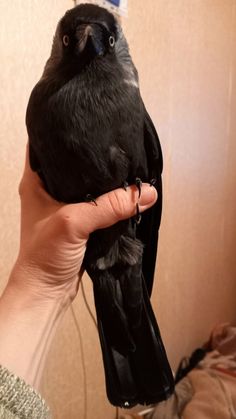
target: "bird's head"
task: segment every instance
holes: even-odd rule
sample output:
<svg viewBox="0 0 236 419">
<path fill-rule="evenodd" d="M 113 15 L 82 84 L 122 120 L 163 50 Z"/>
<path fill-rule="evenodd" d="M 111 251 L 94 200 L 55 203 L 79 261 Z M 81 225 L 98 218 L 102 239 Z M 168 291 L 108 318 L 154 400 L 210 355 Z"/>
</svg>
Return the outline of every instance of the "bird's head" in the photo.
<svg viewBox="0 0 236 419">
<path fill-rule="evenodd" d="M 124 74 L 124 78 L 129 84 L 138 85 L 138 75 L 129 53 L 129 48 L 121 27 L 113 14 L 106 9 L 93 4 L 81 4 L 67 11 L 58 24 L 54 38 L 51 54 L 46 64 L 42 78 L 55 78 L 58 73 L 71 77 L 79 72 L 87 65 L 93 62 L 102 63 L 104 59 L 108 59 L 110 63 L 112 62 L 121 69 Z"/>
<path fill-rule="evenodd" d="M 88 4 L 81 4 L 67 12 L 59 22 L 54 40 L 52 51 L 52 58 L 54 57 L 57 61 L 79 63 L 82 65 L 92 61 L 97 57 L 101 57 L 110 54 L 110 55 L 115 53 L 115 48 L 118 37 L 118 24 L 114 16 L 107 10 L 96 5 Z"/>
</svg>

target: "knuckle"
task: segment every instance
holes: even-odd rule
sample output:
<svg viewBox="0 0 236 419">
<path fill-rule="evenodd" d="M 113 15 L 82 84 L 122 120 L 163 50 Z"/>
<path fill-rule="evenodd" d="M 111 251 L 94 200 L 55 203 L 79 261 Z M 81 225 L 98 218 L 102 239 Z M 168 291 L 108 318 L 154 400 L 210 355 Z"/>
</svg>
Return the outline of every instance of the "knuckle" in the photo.
<svg viewBox="0 0 236 419">
<path fill-rule="evenodd" d="M 55 220 L 54 220 L 58 228 L 62 232 L 66 233 L 70 233 L 74 228 L 74 221 L 73 217 L 68 214 L 64 212 L 59 210 L 56 214 L 55 216 Z"/>
</svg>

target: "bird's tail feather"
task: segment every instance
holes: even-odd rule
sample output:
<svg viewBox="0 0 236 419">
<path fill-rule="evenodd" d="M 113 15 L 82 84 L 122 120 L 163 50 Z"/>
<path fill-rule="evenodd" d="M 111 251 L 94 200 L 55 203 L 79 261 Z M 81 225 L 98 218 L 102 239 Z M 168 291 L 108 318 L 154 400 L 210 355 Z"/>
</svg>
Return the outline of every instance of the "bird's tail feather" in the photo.
<svg viewBox="0 0 236 419">
<path fill-rule="evenodd" d="M 98 272 L 94 281 L 94 296 L 98 320 L 100 318 L 102 321 L 104 332 L 107 338 L 109 345 L 121 353 L 125 354 L 135 350 L 135 344 L 131 335 L 127 316 L 124 307 L 123 295 L 120 282 L 114 278 L 111 272 L 107 270 L 99 271 Z"/>
<path fill-rule="evenodd" d="M 113 316 L 109 319 L 111 327 L 107 327 L 105 318 L 101 312 L 101 308 L 103 303 L 100 298 L 102 294 L 97 292 L 97 281 L 94 281 L 94 292 L 98 323 L 99 334 L 102 350 L 108 398 L 113 405 L 119 406 L 127 408 L 138 404 L 150 404 L 159 402 L 166 399 L 172 394 L 174 387 L 174 381 L 160 333 L 151 305 L 149 297 L 146 288 L 145 281 L 142 277 L 142 302 L 141 319 L 138 326 L 130 329 L 127 317 L 125 322 L 128 333 L 131 338 L 132 348 L 127 352 L 119 350 L 119 345 L 113 345 L 110 335 L 112 327 L 113 319 L 116 321 Z M 122 308 L 121 312 L 126 312 L 124 309 L 124 302 L 121 289 L 119 289 L 120 298 L 119 302 Z M 121 340 L 115 324 L 113 329 L 116 339 Z M 120 281 L 115 281 L 118 285 L 120 288 Z M 104 311 L 108 317 L 106 309 Z"/>
</svg>

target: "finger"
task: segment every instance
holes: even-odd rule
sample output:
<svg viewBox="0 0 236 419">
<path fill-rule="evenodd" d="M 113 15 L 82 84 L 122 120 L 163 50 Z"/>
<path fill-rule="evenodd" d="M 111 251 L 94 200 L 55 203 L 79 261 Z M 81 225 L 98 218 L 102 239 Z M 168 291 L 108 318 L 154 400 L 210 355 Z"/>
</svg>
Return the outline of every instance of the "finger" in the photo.
<svg viewBox="0 0 236 419">
<path fill-rule="evenodd" d="M 128 187 L 126 191 L 120 188 L 99 197 L 96 202 L 98 204 L 88 203 L 75 204 L 69 206 L 71 212 L 70 216 L 72 216 L 76 223 L 76 228 L 79 236 L 87 236 L 93 231 L 111 226 L 119 221 L 132 217 L 136 214 L 136 204 L 139 203 L 140 213 L 151 207 L 157 201 L 157 194 L 156 189 L 147 184 L 144 183 L 142 187 L 142 191 L 140 199 L 138 199 L 139 193 L 135 185 Z M 64 210 L 66 211 L 69 209 L 64 206 Z"/>
</svg>

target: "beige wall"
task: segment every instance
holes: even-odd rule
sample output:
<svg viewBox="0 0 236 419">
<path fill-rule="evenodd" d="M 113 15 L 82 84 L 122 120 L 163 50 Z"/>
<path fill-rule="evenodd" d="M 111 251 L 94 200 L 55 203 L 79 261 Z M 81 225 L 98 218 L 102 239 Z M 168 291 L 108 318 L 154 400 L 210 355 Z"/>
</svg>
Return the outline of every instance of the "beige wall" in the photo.
<svg viewBox="0 0 236 419">
<path fill-rule="evenodd" d="M 172 365 L 176 366 L 181 357 L 206 340 L 212 327 L 219 321 L 236 321 L 235 301 L 236 297 L 236 264 L 235 260 L 236 236 L 236 71 L 236 0 L 130 0 L 129 20 L 124 21 L 125 32 L 129 40 L 133 57 L 139 71 L 143 98 L 158 128 L 165 158 L 164 182 L 165 200 L 159 250 L 159 260 L 153 297 L 153 302 Z M 30 91 L 40 75 L 50 49 L 52 35 L 57 21 L 67 8 L 72 6 L 72 0 L 17 0 L 13 1 L 0 0 L 0 49 L 1 53 L 0 94 L 1 125 L 0 134 L 0 198 L 0 254 L 1 288 L 3 287 L 17 253 L 19 228 L 19 202 L 17 194 L 17 186 L 22 169 L 26 135 L 24 124 L 25 109 Z M 56 419 L 75 419 L 83 417 L 85 392 L 79 335 L 69 311 L 55 339 L 48 361 L 42 385 L 43 394 L 51 405 Z M 75 303 L 75 309 L 80 325 L 85 356 L 88 404 L 88 419 L 114 418 L 114 409 L 106 402 L 100 352 L 96 331 L 86 311 L 80 295 Z M 85 278 L 87 295 L 92 305 L 91 283 Z"/>
</svg>

